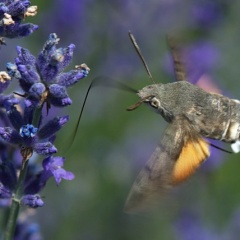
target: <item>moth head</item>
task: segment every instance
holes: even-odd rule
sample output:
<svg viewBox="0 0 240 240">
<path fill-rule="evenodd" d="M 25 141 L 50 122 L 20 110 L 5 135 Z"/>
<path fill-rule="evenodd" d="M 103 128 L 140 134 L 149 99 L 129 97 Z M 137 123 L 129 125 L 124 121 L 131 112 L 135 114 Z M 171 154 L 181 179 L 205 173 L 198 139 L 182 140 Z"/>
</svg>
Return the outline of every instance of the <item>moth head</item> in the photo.
<svg viewBox="0 0 240 240">
<path fill-rule="evenodd" d="M 155 84 L 144 87 L 143 89 L 139 90 L 137 94 L 140 98 L 140 100 L 136 103 L 128 108 L 127 110 L 133 110 L 140 106 L 142 103 L 146 103 L 147 104 L 151 107 L 156 110 L 158 110 L 162 108 L 161 105 L 159 98 L 156 96 L 158 96 L 157 85 Z"/>
<path fill-rule="evenodd" d="M 151 96 L 147 98 L 144 102 L 150 105 L 150 107 L 154 108 L 156 110 L 161 109 L 161 105 L 160 101 L 157 97 L 153 96 Z"/>
</svg>

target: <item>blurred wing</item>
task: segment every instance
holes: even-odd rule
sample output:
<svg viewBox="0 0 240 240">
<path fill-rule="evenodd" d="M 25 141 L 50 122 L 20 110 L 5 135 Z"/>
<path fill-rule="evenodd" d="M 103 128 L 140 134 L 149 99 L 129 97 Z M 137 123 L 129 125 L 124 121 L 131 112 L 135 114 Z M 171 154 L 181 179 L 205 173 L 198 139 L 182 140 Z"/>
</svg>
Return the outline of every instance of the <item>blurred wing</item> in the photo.
<svg viewBox="0 0 240 240">
<path fill-rule="evenodd" d="M 181 56 L 180 49 L 175 38 L 171 36 L 167 36 L 167 40 L 169 48 L 170 48 L 172 57 L 173 59 L 173 63 L 175 76 L 177 81 L 187 81 L 186 70 L 184 67 L 183 61 Z"/>
<path fill-rule="evenodd" d="M 125 207 L 126 212 L 135 212 L 147 209 L 159 197 L 169 188 L 185 180 L 191 176 L 205 159 L 209 157 L 210 154 L 209 149 L 209 145 L 195 130 L 186 119 L 178 117 L 168 126 L 160 143 L 150 158 L 145 166 L 141 171 L 136 179 L 128 196 Z"/>
</svg>

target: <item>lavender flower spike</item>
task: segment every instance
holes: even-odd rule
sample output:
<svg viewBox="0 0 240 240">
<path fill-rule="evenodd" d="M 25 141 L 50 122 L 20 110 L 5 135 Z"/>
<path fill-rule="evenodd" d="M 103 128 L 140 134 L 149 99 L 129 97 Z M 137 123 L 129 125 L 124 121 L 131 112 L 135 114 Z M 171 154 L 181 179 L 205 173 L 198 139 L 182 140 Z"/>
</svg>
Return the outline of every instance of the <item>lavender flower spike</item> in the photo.
<svg viewBox="0 0 240 240">
<path fill-rule="evenodd" d="M 77 65 L 75 70 L 72 70 L 68 72 L 63 72 L 66 67 L 68 66 L 72 59 L 75 45 L 71 43 L 68 47 L 62 48 L 55 48 L 59 41 L 59 39 L 55 33 L 51 33 L 42 50 L 36 59 L 27 49 L 19 47 L 17 49 L 18 56 L 15 61 L 15 64 L 9 63 L 7 65 L 8 74 L 13 77 L 19 80 L 20 85 L 25 92 L 26 93 L 28 105 L 32 104 L 33 106 L 40 105 L 44 102 L 60 107 L 66 106 L 72 104 L 72 102 L 67 92 L 66 88 L 76 83 L 81 79 L 86 77 L 90 70 L 86 64 Z"/>
<path fill-rule="evenodd" d="M 24 37 L 29 35 L 33 32 L 38 29 L 38 26 L 30 23 L 21 24 L 22 20 L 26 17 L 31 16 L 35 16 L 37 13 L 37 6 L 30 6 L 30 1 L 26 0 L 10 0 L 8 1 L 3 1 L 1 2 L 0 11 L 0 36 L 3 37 L 11 38 Z"/>
</svg>

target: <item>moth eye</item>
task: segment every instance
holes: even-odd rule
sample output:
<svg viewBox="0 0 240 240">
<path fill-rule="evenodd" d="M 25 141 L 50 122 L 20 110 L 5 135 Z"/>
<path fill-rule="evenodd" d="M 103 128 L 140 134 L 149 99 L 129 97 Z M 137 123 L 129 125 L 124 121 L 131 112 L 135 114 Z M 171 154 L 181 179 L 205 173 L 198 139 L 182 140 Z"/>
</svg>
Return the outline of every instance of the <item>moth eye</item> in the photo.
<svg viewBox="0 0 240 240">
<path fill-rule="evenodd" d="M 158 108 L 162 105 L 160 105 L 160 101 L 155 97 L 151 99 L 150 104 L 153 108 Z"/>
</svg>

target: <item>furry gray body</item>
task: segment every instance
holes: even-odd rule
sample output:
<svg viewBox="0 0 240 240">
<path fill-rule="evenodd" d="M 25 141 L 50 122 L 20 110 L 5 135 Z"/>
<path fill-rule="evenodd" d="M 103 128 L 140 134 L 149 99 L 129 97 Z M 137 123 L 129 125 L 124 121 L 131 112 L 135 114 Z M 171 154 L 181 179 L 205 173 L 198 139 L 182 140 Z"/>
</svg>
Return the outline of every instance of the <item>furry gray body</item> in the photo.
<svg viewBox="0 0 240 240">
<path fill-rule="evenodd" d="M 183 116 L 190 121 L 188 122 L 193 125 L 198 133 L 205 137 L 216 139 L 228 142 L 234 142 L 239 139 L 240 131 L 240 101 L 231 99 L 219 94 L 207 92 L 200 88 L 186 81 L 180 81 L 178 82 L 163 84 L 155 84 L 144 87 L 138 94 L 141 99 L 151 95 L 158 99 L 160 103 L 159 109 L 154 109 L 163 116 L 166 121 L 170 122 L 177 116 Z"/>
</svg>

